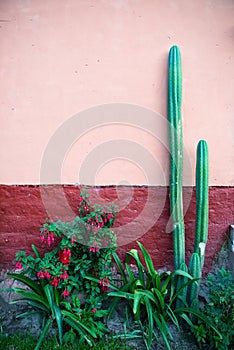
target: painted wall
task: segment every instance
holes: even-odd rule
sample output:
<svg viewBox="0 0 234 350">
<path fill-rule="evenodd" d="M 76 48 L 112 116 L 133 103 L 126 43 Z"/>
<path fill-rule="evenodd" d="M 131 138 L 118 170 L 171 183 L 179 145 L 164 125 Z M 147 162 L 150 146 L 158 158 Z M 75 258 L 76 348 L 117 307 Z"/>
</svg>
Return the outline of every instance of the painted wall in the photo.
<svg viewBox="0 0 234 350">
<path fill-rule="evenodd" d="M 194 185 L 195 150 L 198 139 L 207 139 L 210 151 L 210 185 L 232 185 L 234 181 L 233 94 L 233 28 L 234 2 L 230 0 L 137 0 L 70 0 L 64 1 L 48 0 L 44 1 L 32 0 L 1 0 L 0 5 L 0 92 L 1 106 L 0 159 L 1 168 L 0 184 L 78 183 L 103 184 L 168 185 L 168 158 L 166 125 L 160 126 L 163 119 L 166 124 L 167 94 L 167 60 L 169 48 L 176 43 L 181 49 L 183 64 L 183 105 L 184 145 L 187 156 L 191 161 L 185 168 L 185 185 Z M 135 116 L 135 112 L 129 116 L 126 104 L 134 105 L 140 114 L 139 120 Z M 45 157 L 49 148 L 52 153 L 55 164 L 50 165 Z M 122 118 L 118 119 L 118 108 L 110 103 L 122 104 Z M 59 127 L 57 143 L 49 145 Z M 58 148 L 65 142 L 65 153 Z M 99 113 L 96 105 L 105 108 Z M 41 168 L 47 162 L 43 175 Z M 143 155 L 147 162 L 141 163 Z M 106 158 L 99 155 L 107 152 Z M 105 114 L 108 118 L 102 123 Z M 147 129 L 144 123 L 148 120 Z M 69 122 L 73 124 L 67 129 Z"/>
<path fill-rule="evenodd" d="M 16 251 L 23 249 L 29 252 L 32 243 L 39 244 L 39 230 L 47 217 L 68 220 L 76 214 L 79 189 L 76 183 L 90 185 L 98 200 L 114 201 L 121 207 L 116 229 L 118 237 L 119 252 L 122 257 L 129 248 L 136 246 L 136 239 L 140 240 L 150 252 L 157 267 L 173 267 L 172 235 L 168 227 L 169 218 L 168 175 L 169 159 L 167 117 L 167 61 L 170 47 L 175 44 L 181 48 L 183 69 L 184 185 L 184 195 L 187 257 L 192 252 L 195 212 L 194 174 L 196 146 L 199 139 L 206 139 L 209 145 L 210 171 L 210 207 L 209 238 L 206 254 L 206 273 L 226 237 L 228 226 L 234 222 L 234 146 L 233 129 L 234 125 L 233 90 L 233 28 L 234 2 L 230 0 L 71 0 L 65 1 L 47 0 L 0 0 L 0 99 L 1 103 L 0 154 L 0 266 L 9 267 Z"/>
<path fill-rule="evenodd" d="M 111 200 L 120 207 L 115 226 L 115 231 L 117 238 L 119 256 L 124 259 L 126 251 L 132 248 L 137 248 L 136 240 L 142 242 L 151 255 L 156 268 L 173 268 L 173 248 L 169 204 L 168 187 L 158 187 L 136 186 L 131 188 L 124 186 L 118 187 L 112 186 L 96 187 L 89 187 L 90 198 L 92 203 L 108 204 Z M 46 246 L 41 244 L 39 228 L 45 223 L 45 219 L 49 217 L 55 221 L 59 219 L 69 221 L 75 218 L 79 204 L 80 187 L 71 185 L 61 186 L 14 186 L 0 185 L 1 204 L 0 209 L 1 218 L 0 223 L 0 267 L 12 267 L 15 253 L 20 250 L 24 250 L 28 253 L 32 253 L 31 245 L 35 244 L 42 252 L 46 252 Z M 210 201 L 209 220 L 209 235 L 206 249 L 204 274 L 208 272 L 216 255 L 220 251 L 223 241 L 227 238 L 226 234 L 229 225 L 233 219 L 234 188 L 220 187 L 210 187 L 209 192 Z M 187 263 L 193 251 L 194 244 L 195 212 L 195 189 L 186 187 L 184 191 L 184 199 L 186 239 L 186 255 Z"/>
</svg>

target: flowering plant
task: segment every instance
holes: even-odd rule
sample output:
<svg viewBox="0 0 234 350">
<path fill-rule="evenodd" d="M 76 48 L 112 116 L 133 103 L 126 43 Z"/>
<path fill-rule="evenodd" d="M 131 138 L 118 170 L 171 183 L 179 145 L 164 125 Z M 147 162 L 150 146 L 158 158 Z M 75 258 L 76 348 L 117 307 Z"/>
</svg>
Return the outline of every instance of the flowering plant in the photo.
<svg viewBox="0 0 234 350">
<path fill-rule="evenodd" d="M 87 313 L 95 318 L 104 311 L 100 310 L 111 280 L 112 254 L 116 249 L 116 237 L 112 227 L 116 218 L 117 209 L 112 202 L 109 206 L 92 205 L 87 192 L 82 189 L 79 199 L 79 214 L 72 222 L 61 222 L 63 221 L 51 222 L 48 219 L 40 231 L 40 237 L 42 245 L 50 247 L 50 251 L 41 256 L 37 248 L 33 244 L 34 255 L 28 255 L 23 251 L 17 252 L 15 260 L 17 269 L 23 269 L 19 274 L 11 274 L 11 277 L 28 283 L 28 278 L 43 288 L 50 286 L 51 293 L 54 292 L 57 305 L 69 311 L 60 311 L 63 318 L 68 312 L 73 313 L 77 316 L 77 309 L 74 311 L 72 300 L 80 300 L 80 305 L 79 312 Z M 91 275 L 96 277 L 100 280 L 98 284 L 86 277 Z M 71 326 L 75 324 L 70 322 Z"/>
</svg>

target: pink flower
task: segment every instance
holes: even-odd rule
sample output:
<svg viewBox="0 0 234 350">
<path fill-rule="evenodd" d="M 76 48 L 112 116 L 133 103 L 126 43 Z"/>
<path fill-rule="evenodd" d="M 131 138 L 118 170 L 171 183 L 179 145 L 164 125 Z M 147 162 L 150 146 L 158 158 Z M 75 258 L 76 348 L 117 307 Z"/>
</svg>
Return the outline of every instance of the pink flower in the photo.
<svg viewBox="0 0 234 350">
<path fill-rule="evenodd" d="M 54 243 L 54 239 L 55 241 L 54 237 L 54 233 L 50 233 L 50 235 L 52 243 Z"/>
<path fill-rule="evenodd" d="M 91 312 L 92 310 L 92 313 L 96 313 L 97 309 L 96 311 L 96 308 L 92 308 Z"/>
<path fill-rule="evenodd" d="M 55 277 L 54 277 L 51 282 L 51 285 L 55 287 L 57 287 L 60 281 L 60 279 Z"/>
<path fill-rule="evenodd" d="M 90 249 L 90 252 L 95 253 L 99 251 L 100 249 L 98 245 L 98 242 L 96 240 L 92 243 L 94 244 L 90 247 L 89 251 Z"/>
<path fill-rule="evenodd" d="M 42 243 L 46 243 L 46 239 L 44 234 L 42 235 L 41 235 L 40 239 Z"/>
<path fill-rule="evenodd" d="M 108 290 L 108 287 L 110 283 L 108 279 L 106 278 L 102 278 L 104 279 L 99 280 L 100 288 L 102 292 L 104 292 Z"/>
<path fill-rule="evenodd" d="M 74 237 L 72 236 L 70 241 L 72 245 L 75 243 Z"/>
<path fill-rule="evenodd" d="M 65 298 L 66 297 L 70 295 L 70 293 L 67 289 L 65 290 L 64 291 L 62 294 Z"/>
<path fill-rule="evenodd" d="M 16 266 L 17 269 L 22 269 L 22 267 L 23 267 L 21 262 L 19 261 L 17 261 L 15 266 Z"/>
<path fill-rule="evenodd" d="M 44 273 L 43 274 L 45 278 L 49 279 L 51 276 L 51 275 L 48 271 L 44 271 Z"/>
<path fill-rule="evenodd" d="M 42 280 L 45 276 L 44 277 L 44 272 L 43 271 L 39 271 L 38 273 L 37 271 L 37 276 L 38 278 L 42 278 Z"/>
<path fill-rule="evenodd" d="M 64 280 L 68 278 L 69 276 L 66 270 L 64 270 L 64 271 L 60 276 L 61 279 Z"/>
</svg>

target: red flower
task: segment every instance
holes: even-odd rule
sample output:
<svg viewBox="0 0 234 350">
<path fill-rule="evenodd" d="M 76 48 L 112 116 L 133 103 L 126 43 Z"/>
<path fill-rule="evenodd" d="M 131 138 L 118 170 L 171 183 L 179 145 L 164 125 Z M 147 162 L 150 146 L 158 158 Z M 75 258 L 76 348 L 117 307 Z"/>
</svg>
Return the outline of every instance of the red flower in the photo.
<svg viewBox="0 0 234 350">
<path fill-rule="evenodd" d="M 40 239 L 42 243 L 46 243 L 46 239 L 44 234 L 42 235 L 41 235 Z"/>
<path fill-rule="evenodd" d="M 59 253 L 59 261 L 63 263 L 64 265 L 68 265 L 71 261 L 70 259 L 71 255 L 71 253 L 70 249 L 63 249 L 65 250 L 60 250 Z"/>
<path fill-rule="evenodd" d="M 98 245 L 98 242 L 96 240 L 92 243 L 94 244 L 90 247 L 89 251 L 90 249 L 90 252 L 95 253 L 99 251 L 100 249 Z"/>
<path fill-rule="evenodd" d="M 92 310 L 92 313 L 96 313 L 97 309 L 96 311 L 96 308 L 92 308 L 91 312 Z"/>
<path fill-rule="evenodd" d="M 60 279 L 56 277 L 54 277 L 51 282 L 51 284 L 53 287 L 57 287 L 60 281 Z"/>
<path fill-rule="evenodd" d="M 16 266 L 17 269 L 22 269 L 22 267 L 23 267 L 21 262 L 19 261 L 17 261 L 15 266 Z"/>
<path fill-rule="evenodd" d="M 65 298 L 66 297 L 70 295 L 70 293 L 67 289 L 65 290 L 64 291 L 62 294 Z"/>
<path fill-rule="evenodd" d="M 69 276 L 66 270 L 64 270 L 64 272 L 60 275 L 60 279 L 64 280 L 68 278 Z"/>
<path fill-rule="evenodd" d="M 44 278 L 45 276 L 44 277 L 44 272 L 43 271 L 39 271 L 38 273 L 37 271 L 37 277 L 40 278 Z"/>
<path fill-rule="evenodd" d="M 49 279 L 51 276 L 51 275 L 48 271 L 44 271 L 44 273 L 43 274 L 45 278 Z"/>
<path fill-rule="evenodd" d="M 108 279 L 106 278 L 102 278 L 104 279 L 99 280 L 100 288 L 102 292 L 104 292 L 108 290 L 108 287 L 110 283 Z"/>
</svg>

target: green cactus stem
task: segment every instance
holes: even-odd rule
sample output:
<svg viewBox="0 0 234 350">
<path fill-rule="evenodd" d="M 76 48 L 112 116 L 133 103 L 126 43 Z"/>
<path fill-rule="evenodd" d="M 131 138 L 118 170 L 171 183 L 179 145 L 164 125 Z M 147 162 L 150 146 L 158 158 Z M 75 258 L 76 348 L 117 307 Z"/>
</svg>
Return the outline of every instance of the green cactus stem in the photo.
<svg viewBox="0 0 234 350">
<path fill-rule="evenodd" d="M 195 309 L 198 309 L 198 300 L 199 284 L 199 280 L 190 285 L 188 289 L 188 302 L 189 306 Z M 201 277 L 201 268 L 200 257 L 198 253 L 194 253 L 191 255 L 190 262 L 190 273 L 192 277 L 196 279 L 200 279 Z"/>
<path fill-rule="evenodd" d="M 185 249 L 184 226 L 183 213 L 182 190 L 183 153 L 183 139 L 182 130 L 181 111 L 182 89 L 181 57 L 179 48 L 176 46 L 172 46 L 169 53 L 168 72 L 168 108 L 169 130 L 170 154 L 170 200 L 171 216 L 173 224 L 174 263 L 175 267 L 177 270 L 185 260 Z"/>
<path fill-rule="evenodd" d="M 182 287 L 183 287 L 183 288 L 180 293 L 179 296 L 176 301 L 176 308 L 181 308 L 185 306 L 186 305 L 187 293 L 187 287 L 188 286 L 184 287 L 183 286 L 188 282 L 188 278 L 184 276 L 179 276 L 177 280 L 177 281 L 176 285 L 177 291 Z M 183 262 L 180 266 L 180 270 L 184 271 L 184 272 L 188 273 L 188 269 L 186 264 L 184 263 Z"/>
<path fill-rule="evenodd" d="M 204 261 L 204 254 L 208 236 L 208 146 L 205 140 L 200 140 L 197 147 L 196 175 L 196 216 L 195 233 L 194 252 L 199 253 L 201 261 L 201 268 L 203 267 Z"/>
</svg>

